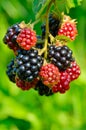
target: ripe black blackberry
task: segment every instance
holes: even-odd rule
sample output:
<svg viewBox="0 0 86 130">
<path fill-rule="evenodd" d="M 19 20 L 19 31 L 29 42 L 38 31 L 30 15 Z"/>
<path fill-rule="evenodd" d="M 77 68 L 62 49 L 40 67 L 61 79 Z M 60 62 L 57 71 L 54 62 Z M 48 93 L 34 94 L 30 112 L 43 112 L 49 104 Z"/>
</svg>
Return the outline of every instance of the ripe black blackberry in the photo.
<svg viewBox="0 0 86 130">
<path fill-rule="evenodd" d="M 33 79 L 37 77 L 40 69 L 43 63 L 43 60 L 41 56 L 39 54 L 38 56 L 38 51 L 34 49 L 33 49 L 26 51 L 27 50 L 22 50 L 18 51 L 18 54 L 15 61 L 15 65 L 17 69 L 16 73 L 18 77 L 22 80 L 30 82 L 34 80 Z"/>
<path fill-rule="evenodd" d="M 48 96 L 53 95 L 53 93 L 51 89 L 51 88 L 48 87 L 43 84 L 42 81 L 39 80 L 37 84 L 36 85 L 35 90 L 37 90 L 39 94 L 39 95 L 43 96 L 44 95 Z"/>
<path fill-rule="evenodd" d="M 7 72 L 7 75 L 11 82 L 12 81 L 14 84 L 15 82 L 16 70 L 16 68 L 14 66 L 14 60 L 13 58 L 9 64 L 8 63 L 6 74 Z"/>
<path fill-rule="evenodd" d="M 58 19 L 55 15 L 51 14 L 49 16 L 49 32 L 55 37 L 57 35 L 59 28 L 60 23 L 60 19 Z M 46 28 L 45 30 L 46 27 L 45 23 L 44 25 L 43 23 L 41 27 L 42 33 L 42 39 L 46 38 L 45 37 Z"/>
<path fill-rule="evenodd" d="M 9 48 L 15 51 L 19 49 L 19 47 L 16 41 L 16 39 L 21 30 L 20 26 L 17 24 L 15 24 L 10 27 L 8 29 L 3 39 L 4 43 L 8 45 Z"/>
<path fill-rule="evenodd" d="M 52 63 L 56 65 L 59 69 L 61 71 L 63 71 L 67 69 L 70 65 L 73 60 L 74 62 L 74 58 L 72 56 L 72 50 L 70 50 L 67 46 L 63 45 L 65 46 L 59 46 L 59 47 L 52 45 L 50 46 L 49 47 L 49 54 L 48 54 L 50 59 Z"/>
</svg>

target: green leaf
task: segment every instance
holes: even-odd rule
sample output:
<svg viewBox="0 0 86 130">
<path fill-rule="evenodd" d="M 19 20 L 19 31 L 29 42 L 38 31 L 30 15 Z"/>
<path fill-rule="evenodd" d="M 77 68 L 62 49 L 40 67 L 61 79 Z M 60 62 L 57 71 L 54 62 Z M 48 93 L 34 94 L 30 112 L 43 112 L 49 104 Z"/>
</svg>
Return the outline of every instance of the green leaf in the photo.
<svg viewBox="0 0 86 130">
<path fill-rule="evenodd" d="M 43 13 L 46 7 L 49 5 L 50 1 L 50 0 L 45 1 L 47 0 L 34 0 L 33 3 L 33 9 L 36 15 L 36 19 L 39 19 L 40 17 Z"/>
<path fill-rule="evenodd" d="M 70 12 L 68 11 L 72 8 L 76 8 L 74 7 L 81 5 L 81 2 L 84 0 L 57 0 L 56 7 L 57 5 L 57 9 L 58 7 L 61 12 L 64 11 L 65 11 L 65 8 L 68 14 Z"/>
<path fill-rule="evenodd" d="M 65 4 L 66 8 L 68 14 L 70 12 L 68 11 L 72 8 L 76 8 L 75 7 L 80 5 L 82 1 L 83 0 L 69 0 L 71 1 L 67 0 L 66 1 L 66 6 Z"/>
<path fill-rule="evenodd" d="M 47 0 L 33 0 L 33 10 L 35 14 L 38 12 L 46 1 Z"/>
</svg>

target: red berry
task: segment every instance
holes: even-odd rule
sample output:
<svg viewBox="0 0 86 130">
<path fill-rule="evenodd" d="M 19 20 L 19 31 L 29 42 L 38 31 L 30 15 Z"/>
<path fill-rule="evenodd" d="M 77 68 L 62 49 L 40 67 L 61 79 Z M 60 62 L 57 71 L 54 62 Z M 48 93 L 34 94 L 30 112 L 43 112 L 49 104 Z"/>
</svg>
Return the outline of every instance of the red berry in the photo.
<svg viewBox="0 0 86 130">
<path fill-rule="evenodd" d="M 59 80 L 60 78 L 60 74 L 58 69 L 55 65 L 51 64 L 46 64 L 48 65 L 42 66 L 42 67 L 39 74 L 43 81 L 43 85 L 44 84 L 47 86 L 55 85 Z"/>
<path fill-rule="evenodd" d="M 60 81 L 54 86 L 52 88 L 53 93 L 60 92 L 61 93 L 65 93 L 65 91 L 66 91 L 70 88 L 69 84 L 71 80 L 70 79 L 70 75 L 65 71 L 63 72 L 61 72 L 60 75 Z"/>
<path fill-rule="evenodd" d="M 81 72 L 80 73 L 80 68 L 77 64 L 76 62 L 72 62 L 71 65 L 71 67 L 66 70 L 69 75 L 70 75 L 71 81 L 77 79 L 79 76 Z"/>
<path fill-rule="evenodd" d="M 21 48 L 25 49 L 26 50 L 30 50 L 34 45 L 35 47 L 35 45 L 37 41 L 36 34 L 35 30 L 34 32 L 31 28 L 26 28 L 22 29 L 17 38 L 17 42 Z"/>
<path fill-rule="evenodd" d="M 75 20 L 70 20 L 72 19 L 68 16 L 64 16 L 63 23 L 62 21 L 61 27 L 58 32 L 58 35 L 64 35 L 68 37 L 72 40 L 75 40 L 76 34 L 77 36 L 77 31 L 76 24 Z"/>
<path fill-rule="evenodd" d="M 37 84 L 38 80 L 39 79 L 35 79 L 31 82 L 29 82 L 19 79 L 17 76 L 16 81 L 16 85 L 23 90 L 28 90 L 32 88 Z"/>
</svg>

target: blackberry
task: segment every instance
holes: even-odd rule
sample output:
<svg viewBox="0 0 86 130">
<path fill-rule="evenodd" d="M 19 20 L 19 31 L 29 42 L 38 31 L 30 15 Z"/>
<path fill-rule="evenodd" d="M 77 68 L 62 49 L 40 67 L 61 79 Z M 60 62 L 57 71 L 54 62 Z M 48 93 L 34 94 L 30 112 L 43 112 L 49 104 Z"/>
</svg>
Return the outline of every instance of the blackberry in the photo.
<svg viewBox="0 0 86 130">
<path fill-rule="evenodd" d="M 41 80 L 40 79 L 36 85 L 35 90 L 37 90 L 39 94 L 39 95 L 43 96 L 44 95 L 48 96 L 53 95 L 53 93 L 51 89 L 52 88 L 50 88 L 43 84 Z"/>
<path fill-rule="evenodd" d="M 76 37 L 78 32 L 77 30 L 76 23 L 75 19 L 71 19 L 69 16 L 65 15 L 64 14 L 63 18 L 60 29 L 59 28 L 58 35 L 63 35 L 68 37 L 69 38 L 71 39 L 69 40 L 75 40 Z"/>
<path fill-rule="evenodd" d="M 42 66 L 39 73 L 40 77 L 41 78 L 42 78 L 43 85 L 44 84 L 47 86 L 51 86 L 56 84 L 56 82 L 57 84 L 60 78 L 60 74 L 58 69 L 55 65 L 51 64 L 47 64 L 43 66 Z"/>
<path fill-rule="evenodd" d="M 38 56 L 38 51 L 34 49 L 33 49 L 26 51 L 27 50 L 22 50 L 18 51 L 18 54 L 15 61 L 15 65 L 17 68 L 17 69 L 16 73 L 18 77 L 22 80 L 24 80 L 30 82 L 35 78 L 37 77 L 40 69 L 43 63 L 43 60 L 41 56 L 39 54 Z"/>
<path fill-rule="evenodd" d="M 71 81 L 70 75 L 65 71 L 63 72 L 61 72 L 60 75 L 60 81 L 54 86 L 52 88 L 53 93 L 58 93 L 56 92 L 64 93 L 71 87 L 69 85 Z"/>
<path fill-rule="evenodd" d="M 59 28 L 60 23 L 60 19 L 58 19 L 55 15 L 51 14 L 49 16 L 49 32 L 55 37 L 57 35 Z M 42 32 L 42 39 L 44 39 L 45 38 L 46 26 L 45 24 L 42 24 L 41 28 Z"/>
<path fill-rule="evenodd" d="M 59 46 L 57 47 L 53 45 L 49 46 L 49 54 L 48 55 L 52 63 L 58 67 L 60 71 L 63 71 L 67 69 L 70 65 L 73 60 L 74 62 L 74 58 L 72 56 L 72 50 L 70 50 L 67 46 L 63 45 L 65 46 Z"/>
<path fill-rule="evenodd" d="M 36 45 L 37 40 L 36 33 L 33 29 L 26 27 L 22 29 L 18 36 L 16 40 L 18 44 L 22 49 L 29 50 L 34 46 Z"/>
<path fill-rule="evenodd" d="M 13 58 L 9 64 L 8 63 L 6 74 L 7 72 L 7 75 L 11 82 L 12 81 L 14 84 L 15 82 L 16 70 L 16 68 L 14 66 L 14 60 Z"/>
<path fill-rule="evenodd" d="M 17 24 L 15 24 L 10 27 L 8 29 L 3 39 L 4 43 L 8 45 L 9 48 L 15 51 L 19 49 L 19 47 L 16 41 L 17 37 L 21 30 L 20 26 Z"/>
<path fill-rule="evenodd" d="M 17 77 L 15 78 L 17 87 L 21 88 L 23 90 L 28 90 L 34 87 L 35 87 L 36 83 L 37 85 L 38 80 L 36 79 L 35 79 L 31 82 L 29 82 L 22 80 Z"/>
<path fill-rule="evenodd" d="M 70 75 L 71 79 L 71 81 L 77 79 L 79 76 L 81 72 L 80 69 L 79 65 L 75 62 L 72 62 L 70 67 L 66 70 L 69 75 Z"/>
</svg>

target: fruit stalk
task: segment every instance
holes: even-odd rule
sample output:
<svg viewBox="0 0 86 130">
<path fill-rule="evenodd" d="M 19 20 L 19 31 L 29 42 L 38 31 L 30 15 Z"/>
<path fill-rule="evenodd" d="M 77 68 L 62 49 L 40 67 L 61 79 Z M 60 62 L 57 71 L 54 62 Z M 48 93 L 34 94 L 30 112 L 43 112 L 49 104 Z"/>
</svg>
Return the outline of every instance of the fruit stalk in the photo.
<svg viewBox="0 0 86 130">
<path fill-rule="evenodd" d="M 49 29 L 49 23 L 48 19 L 49 11 L 51 6 L 54 1 L 52 0 L 51 0 L 49 4 L 47 9 L 46 13 L 45 17 L 46 15 L 46 27 L 45 40 L 44 47 L 41 51 L 40 54 L 41 56 L 44 52 L 44 57 L 47 58 L 47 49 L 48 41 Z"/>
</svg>

